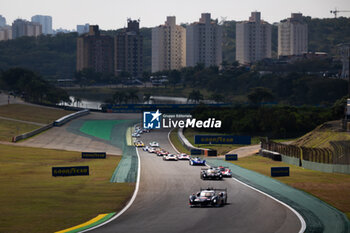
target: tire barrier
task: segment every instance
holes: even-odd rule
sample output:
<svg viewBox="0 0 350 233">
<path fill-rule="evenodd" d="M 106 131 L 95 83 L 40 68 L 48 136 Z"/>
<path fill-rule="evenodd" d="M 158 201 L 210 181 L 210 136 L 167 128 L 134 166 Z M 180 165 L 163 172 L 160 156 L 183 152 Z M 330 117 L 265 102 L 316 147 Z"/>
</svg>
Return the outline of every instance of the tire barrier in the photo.
<svg viewBox="0 0 350 233">
<path fill-rule="evenodd" d="M 271 141 L 265 138 L 261 138 L 261 146 L 260 155 L 270 158 L 277 161 L 282 161 L 291 164 L 314 170 L 325 172 L 336 172 L 350 174 L 350 141 L 335 141 L 330 142 L 332 148 L 318 148 L 300 147 L 293 145 L 288 145 Z"/>
</svg>

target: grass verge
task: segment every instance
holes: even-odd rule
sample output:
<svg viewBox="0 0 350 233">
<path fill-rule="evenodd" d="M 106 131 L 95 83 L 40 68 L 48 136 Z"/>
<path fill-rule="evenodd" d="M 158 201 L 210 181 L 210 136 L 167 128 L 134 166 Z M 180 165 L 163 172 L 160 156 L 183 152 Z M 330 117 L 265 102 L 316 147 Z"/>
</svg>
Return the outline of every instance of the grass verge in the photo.
<svg viewBox="0 0 350 233">
<path fill-rule="evenodd" d="M 109 180 L 115 168 L 118 164 L 121 158 L 120 156 L 107 156 L 107 159 L 87 160 L 81 160 L 81 153 L 56 150 L 0 145 L 0 162 L 1 166 L 0 173 L 0 232 L 33 233 L 42 233 L 53 232 L 71 227 L 87 221 L 102 213 L 116 212 L 124 206 L 131 196 L 133 192 L 135 184 L 131 183 L 110 183 Z M 51 166 L 75 166 L 77 165 L 88 165 L 90 168 L 90 176 L 62 177 L 51 177 Z"/>
<path fill-rule="evenodd" d="M 26 121 L 48 124 L 60 118 L 74 112 L 60 109 L 57 109 L 37 106 L 21 104 L 10 104 L 8 105 L 4 105 L 0 106 L 0 116 L 5 117 Z"/>
<path fill-rule="evenodd" d="M 350 175 L 337 173 L 325 173 L 306 169 L 296 166 L 276 161 L 263 157 L 255 155 L 241 158 L 237 161 L 232 162 L 232 163 L 242 167 L 262 174 L 270 177 L 270 169 L 274 166 L 286 166 L 290 167 L 290 177 L 273 177 L 276 179 L 286 184 L 311 194 L 335 207 L 346 214 L 350 220 Z"/>
<path fill-rule="evenodd" d="M 233 150 L 246 145 L 242 145 L 222 144 L 198 144 L 194 144 L 194 136 L 197 135 L 226 135 L 221 133 L 203 132 L 199 132 L 189 128 L 189 129 L 184 130 L 184 136 L 188 139 L 190 143 L 196 147 L 203 148 L 212 149 L 217 150 L 218 154 L 219 155 L 223 155 Z M 258 137 L 253 137 L 251 143 L 254 144 L 258 144 L 260 141 Z"/>
<path fill-rule="evenodd" d="M 293 142 L 294 145 L 315 148 L 331 148 L 330 141 L 346 141 L 350 140 L 350 134 L 347 132 L 340 132 L 342 131 L 340 126 L 342 122 L 338 121 L 331 121 L 323 124 L 319 126 L 315 129 L 312 131 L 299 138 Z"/>
<path fill-rule="evenodd" d="M 190 154 L 190 153 L 182 144 L 179 139 L 177 135 L 177 129 L 173 129 L 175 130 L 172 130 L 169 137 L 170 137 L 170 140 L 176 148 L 176 149 L 182 153 Z"/>
<path fill-rule="evenodd" d="M 7 120 L 0 119 L 0 141 L 12 141 L 12 137 L 15 136 L 32 131 L 39 128 L 41 127 L 36 125 L 24 123 Z"/>
</svg>

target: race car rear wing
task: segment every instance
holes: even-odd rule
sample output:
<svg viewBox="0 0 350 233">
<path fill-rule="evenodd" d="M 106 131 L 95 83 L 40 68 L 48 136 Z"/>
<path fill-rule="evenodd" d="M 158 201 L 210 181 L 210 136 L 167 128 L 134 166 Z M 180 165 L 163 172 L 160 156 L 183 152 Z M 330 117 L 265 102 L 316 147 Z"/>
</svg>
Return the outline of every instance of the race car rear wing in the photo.
<svg viewBox="0 0 350 233">
<path fill-rule="evenodd" d="M 207 187 L 209 188 L 200 188 L 200 191 L 209 190 L 217 191 L 222 192 L 226 192 L 227 194 L 227 188 L 223 189 L 216 189 L 212 187 Z"/>
</svg>

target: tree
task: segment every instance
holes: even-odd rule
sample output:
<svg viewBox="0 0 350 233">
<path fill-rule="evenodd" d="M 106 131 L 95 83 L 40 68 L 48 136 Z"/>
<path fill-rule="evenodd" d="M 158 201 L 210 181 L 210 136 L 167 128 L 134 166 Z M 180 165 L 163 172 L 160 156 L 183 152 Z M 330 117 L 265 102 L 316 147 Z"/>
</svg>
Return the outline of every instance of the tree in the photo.
<svg viewBox="0 0 350 233">
<path fill-rule="evenodd" d="M 149 93 L 145 93 L 143 97 L 143 102 L 148 104 L 150 100 L 151 94 Z"/>
<path fill-rule="evenodd" d="M 199 103 L 200 100 L 203 100 L 203 96 L 200 92 L 199 90 L 192 90 L 192 91 L 189 95 L 187 101 L 187 102 L 194 101 L 195 103 Z"/>
<path fill-rule="evenodd" d="M 118 91 L 116 92 L 115 92 L 112 98 L 114 103 L 121 104 L 124 102 L 127 103 L 128 99 L 127 98 L 127 94 L 123 91 Z"/>
<path fill-rule="evenodd" d="M 169 74 L 169 80 L 170 84 L 172 84 L 175 89 L 176 84 L 178 84 L 181 80 L 181 75 L 180 71 L 176 70 L 171 70 Z"/>
<path fill-rule="evenodd" d="M 261 105 L 261 103 L 268 101 L 273 101 L 274 99 L 274 97 L 272 93 L 269 89 L 262 87 L 255 87 L 257 88 L 253 88 L 251 92 L 247 96 L 250 102 L 256 105 Z"/>
<path fill-rule="evenodd" d="M 131 100 L 131 103 L 137 103 L 139 100 L 139 98 L 137 94 L 138 91 L 136 89 L 132 89 L 128 91 L 128 93 L 127 98 Z"/>
<path fill-rule="evenodd" d="M 220 102 L 224 102 L 224 96 L 220 94 L 216 93 L 215 93 L 211 95 L 210 98 L 212 100 L 218 103 Z"/>
</svg>

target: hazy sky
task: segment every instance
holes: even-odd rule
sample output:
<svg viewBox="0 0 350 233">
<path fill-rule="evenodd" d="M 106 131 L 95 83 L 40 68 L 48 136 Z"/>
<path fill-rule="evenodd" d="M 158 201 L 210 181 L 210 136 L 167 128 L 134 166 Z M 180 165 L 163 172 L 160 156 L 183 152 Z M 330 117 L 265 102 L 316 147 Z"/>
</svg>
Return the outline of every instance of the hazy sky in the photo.
<svg viewBox="0 0 350 233">
<path fill-rule="evenodd" d="M 218 18 L 225 17 L 229 20 L 247 20 L 251 11 L 260 11 L 263 19 L 271 23 L 278 22 L 282 19 L 289 17 L 292 12 L 300 12 L 308 16 L 315 18 L 329 18 L 334 16 L 330 13 L 336 6 L 338 10 L 350 10 L 350 0 L 249 0 L 175 0 L 171 1 L 167 0 L 154 0 L 150 1 L 140 0 L 0 0 L 0 14 L 6 18 L 7 24 L 11 24 L 17 18 L 21 18 L 30 20 L 32 16 L 37 14 L 44 15 L 49 15 L 53 17 L 53 28 L 75 29 L 77 24 L 83 24 L 87 23 L 99 25 L 101 29 L 117 29 L 125 26 L 127 18 L 137 19 L 141 19 L 141 27 L 153 27 L 164 23 L 166 16 L 175 15 L 177 19 L 177 23 L 184 23 L 197 21 L 201 13 L 208 12 L 212 14 L 212 18 Z M 343 16 L 350 17 L 350 12 L 346 13 L 339 13 L 339 16 Z"/>
</svg>

